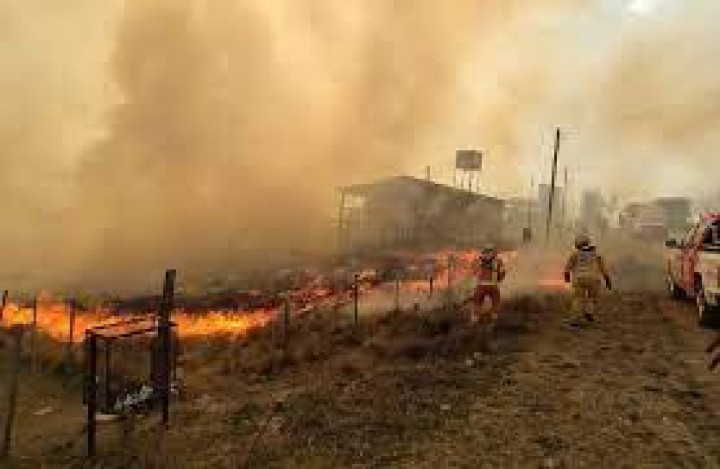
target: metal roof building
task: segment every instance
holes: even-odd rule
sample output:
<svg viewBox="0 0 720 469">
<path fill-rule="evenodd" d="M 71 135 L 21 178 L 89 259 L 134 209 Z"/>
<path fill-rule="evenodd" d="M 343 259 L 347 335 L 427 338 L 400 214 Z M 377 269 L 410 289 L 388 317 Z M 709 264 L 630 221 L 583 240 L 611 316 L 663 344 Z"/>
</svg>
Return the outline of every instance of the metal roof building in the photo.
<svg viewBox="0 0 720 469">
<path fill-rule="evenodd" d="M 380 248 L 405 248 L 474 245 L 487 241 L 499 241 L 502 235 L 504 204 L 502 200 L 430 181 L 406 176 L 398 176 L 366 184 L 353 185 L 341 188 L 341 199 L 339 213 L 339 243 L 342 250 L 356 250 Z"/>
</svg>

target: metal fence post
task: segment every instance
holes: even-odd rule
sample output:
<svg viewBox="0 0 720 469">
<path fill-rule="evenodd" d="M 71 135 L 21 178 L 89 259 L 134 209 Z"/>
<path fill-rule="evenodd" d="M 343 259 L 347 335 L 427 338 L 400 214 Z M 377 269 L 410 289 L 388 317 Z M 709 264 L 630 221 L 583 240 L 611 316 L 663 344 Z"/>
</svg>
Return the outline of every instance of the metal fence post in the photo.
<svg viewBox="0 0 720 469">
<path fill-rule="evenodd" d="M 76 314 L 76 305 L 74 299 L 69 302 L 70 311 L 69 312 L 69 322 L 68 341 L 66 347 L 65 360 L 66 358 L 66 365 L 69 366 L 74 362 L 74 337 Z"/>
<path fill-rule="evenodd" d="M 86 418 L 87 436 L 87 457 L 94 458 L 96 454 L 96 422 L 97 400 L 97 335 L 91 332 L 86 335 L 87 364 L 86 377 L 86 394 L 87 414 Z"/>
<path fill-rule="evenodd" d="M 166 428 L 169 426 L 169 415 L 171 384 L 171 373 L 170 369 L 172 365 L 171 354 L 171 336 L 170 332 L 171 324 L 171 315 L 173 307 L 176 274 L 176 270 L 166 270 L 160 316 L 158 323 L 158 335 L 160 339 L 161 355 L 161 366 L 160 375 L 161 379 L 162 421 Z"/>
<path fill-rule="evenodd" d="M 178 372 L 181 349 L 180 335 L 177 330 L 173 331 L 171 329 L 171 335 L 172 339 L 171 343 L 171 347 L 172 367 L 171 366 L 172 373 L 171 380 L 175 382 L 178 378 Z"/>
<path fill-rule="evenodd" d="M 105 400 L 104 404 L 106 413 L 110 413 L 112 408 L 111 401 L 111 382 L 112 378 L 111 365 L 111 353 L 112 341 L 109 337 L 104 339 L 104 365 L 105 371 L 104 375 L 105 380 L 104 387 Z"/>
<path fill-rule="evenodd" d="M 397 270 L 395 276 L 395 306 L 394 310 L 397 312 L 401 312 L 400 303 L 400 274 L 399 270 Z"/>
<path fill-rule="evenodd" d="M 290 301 L 289 296 L 286 295 L 284 299 L 283 316 L 283 335 L 284 345 L 287 346 L 289 336 L 290 318 Z"/>
<path fill-rule="evenodd" d="M 16 412 L 17 400 L 19 384 L 19 378 L 22 356 L 23 327 L 17 326 L 12 329 L 14 343 L 12 357 L 12 366 L 10 370 L 9 387 L 7 401 L 7 413 L 5 419 L 3 445 L 0 451 L 0 458 L 5 458 L 10 454 L 12 441 L 13 430 Z"/>
<path fill-rule="evenodd" d="M 36 294 L 33 300 L 32 307 L 32 317 L 31 340 L 31 368 L 33 372 L 38 372 L 37 336 L 38 306 L 38 299 Z"/>
<path fill-rule="evenodd" d="M 8 290 L 3 290 L 2 297 L 0 304 L 0 323 L 2 323 L 4 319 L 4 312 L 7 304 L 8 294 L 9 294 Z"/>
<path fill-rule="evenodd" d="M 359 275 L 355 273 L 354 278 L 353 292 L 354 310 L 354 326 L 357 328 L 359 320 L 358 315 L 359 317 Z"/>
<path fill-rule="evenodd" d="M 454 254 L 449 254 L 448 257 L 447 275 L 448 275 L 447 293 L 447 297 L 448 305 L 452 306 L 454 301 L 453 294 L 453 278 L 455 262 Z"/>
</svg>

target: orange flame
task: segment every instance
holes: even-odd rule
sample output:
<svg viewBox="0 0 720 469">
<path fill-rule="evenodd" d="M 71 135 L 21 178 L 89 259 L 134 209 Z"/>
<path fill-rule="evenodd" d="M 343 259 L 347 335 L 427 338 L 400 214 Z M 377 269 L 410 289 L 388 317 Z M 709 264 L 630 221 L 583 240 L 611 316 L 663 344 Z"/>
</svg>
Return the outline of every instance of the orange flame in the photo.
<svg viewBox="0 0 720 469">
<path fill-rule="evenodd" d="M 36 316 L 36 327 L 56 340 L 67 342 L 70 338 L 70 308 L 61 303 L 38 303 L 35 313 L 32 307 L 24 307 L 12 302 L 5 306 L 1 325 L 5 326 L 20 325 L 33 325 L 33 316 Z M 101 309 L 88 313 L 76 313 L 72 340 L 77 343 L 82 342 L 86 330 L 111 319 L 110 312 Z"/>
<path fill-rule="evenodd" d="M 224 334 L 245 335 L 251 329 L 265 326 L 274 319 L 276 313 L 272 311 L 250 311 L 239 313 L 234 312 L 212 311 L 196 314 L 184 311 L 175 311 L 172 318 L 177 327 L 180 335 L 187 337 L 207 336 Z M 70 329 L 71 313 L 69 307 L 61 303 L 38 304 L 36 315 L 36 327 L 54 339 L 63 342 L 68 342 L 70 338 Z M 83 341 L 86 330 L 120 319 L 106 310 L 100 308 L 87 312 L 76 312 L 72 341 L 78 343 Z M 33 322 L 33 307 L 21 307 L 13 302 L 6 306 L 0 326 L 24 325 L 31 326 Z"/>
<path fill-rule="evenodd" d="M 173 314 L 173 320 L 177 325 L 179 333 L 181 337 L 198 337 L 229 334 L 239 336 L 243 336 L 253 329 L 266 326 L 273 321 L 277 314 L 275 311 L 262 311 L 244 312 L 241 314 L 236 314 L 217 311 L 211 311 L 200 315 L 183 312 Z"/>
</svg>

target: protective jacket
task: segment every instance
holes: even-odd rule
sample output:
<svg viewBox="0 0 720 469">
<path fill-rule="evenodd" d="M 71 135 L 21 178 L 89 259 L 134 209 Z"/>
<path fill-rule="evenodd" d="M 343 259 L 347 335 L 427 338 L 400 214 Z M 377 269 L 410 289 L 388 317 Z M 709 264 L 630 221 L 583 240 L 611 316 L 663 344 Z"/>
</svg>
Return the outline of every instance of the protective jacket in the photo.
<svg viewBox="0 0 720 469">
<path fill-rule="evenodd" d="M 584 246 L 572 253 L 566 265 L 565 272 L 566 278 L 571 276 L 575 279 L 601 279 L 599 278 L 609 279 L 609 274 L 602 258 L 597 252 L 594 246 Z"/>
<path fill-rule="evenodd" d="M 505 274 L 505 269 L 503 261 L 498 256 L 490 257 L 483 257 L 478 258 L 476 270 L 478 285 L 483 286 L 497 286 L 504 280 Z"/>
</svg>

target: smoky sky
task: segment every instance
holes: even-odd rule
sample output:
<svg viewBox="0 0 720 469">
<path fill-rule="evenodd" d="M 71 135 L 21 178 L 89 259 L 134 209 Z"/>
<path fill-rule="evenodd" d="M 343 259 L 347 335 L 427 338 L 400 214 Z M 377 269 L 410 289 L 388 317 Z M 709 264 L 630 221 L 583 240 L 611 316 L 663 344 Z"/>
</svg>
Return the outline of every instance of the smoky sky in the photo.
<svg viewBox="0 0 720 469">
<path fill-rule="evenodd" d="M 558 124 L 566 130 L 562 156 L 579 184 L 595 185 L 627 197 L 647 197 L 663 193 L 709 192 L 714 181 L 708 176 L 718 138 L 716 32 L 712 19 L 720 12 L 716 2 L 543 0 L 539 1 L 381 1 L 139 0 L 54 2 L 9 0 L 0 5 L 0 152 L 2 159 L 0 269 L 9 283 L 37 277 L 47 284 L 129 284 L 169 265 L 191 270 L 261 264 L 271 257 L 332 252 L 338 186 L 400 173 L 421 174 L 425 165 L 447 170 L 456 147 L 479 147 L 487 153 L 483 187 L 494 194 L 509 195 L 523 192 L 530 173 L 545 174 L 551 130 Z"/>
</svg>

